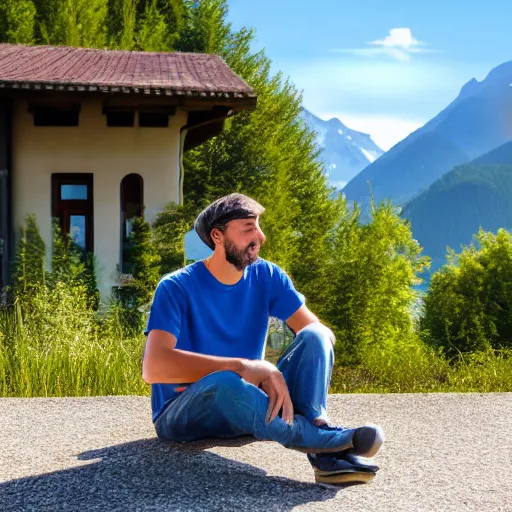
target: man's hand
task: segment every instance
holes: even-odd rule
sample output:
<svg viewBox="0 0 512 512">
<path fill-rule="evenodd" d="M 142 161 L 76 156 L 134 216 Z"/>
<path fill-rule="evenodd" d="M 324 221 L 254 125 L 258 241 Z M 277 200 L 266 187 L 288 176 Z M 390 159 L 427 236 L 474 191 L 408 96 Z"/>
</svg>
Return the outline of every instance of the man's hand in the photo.
<svg viewBox="0 0 512 512">
<path fill-rule="evenodd" d="M 262 388 L 269 398 L 269 402 L 266 414 L 266 424 L 270 423 L 278 414 L 282 407 L 282 419 L 289 424 L 293 424 L 294 414 L 293 406 L 287 385 L 281 372 L 272 364 L 266 361 L 256 360 L 244 360 L 242 370 L 240 373 L 241 377 L 248 382 Z"/>
</svg>

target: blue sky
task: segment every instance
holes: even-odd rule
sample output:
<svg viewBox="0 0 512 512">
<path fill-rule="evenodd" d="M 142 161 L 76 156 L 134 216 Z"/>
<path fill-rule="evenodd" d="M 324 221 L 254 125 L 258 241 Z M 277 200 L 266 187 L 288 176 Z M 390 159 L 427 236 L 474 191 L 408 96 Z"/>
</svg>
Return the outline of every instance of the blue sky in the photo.
<svg viewBox="0 0 512 512">
<path fill-rule="evenodd" d="M 490 0 L 486 2 L 452 0 L 421 2 L 394 0 L 354 0 L 350 1 L 320 0 L 316 2 L 301 0 L 229 0 L 229 18 L 235 29 L 244 25 L 256 28 L 255 51 L 263 48 L 274 64 L 274 71 L 282 70 L 303 92 L 304 106 L 323 119 L 337 117 L 349 127 L 369 134 L 383 149 L 387 149 L 434 116 L 458 95 L 461 87 L 472 78 L 482 80 L 493 67 L 512 59 L 512 1 Z"/>
</svg>

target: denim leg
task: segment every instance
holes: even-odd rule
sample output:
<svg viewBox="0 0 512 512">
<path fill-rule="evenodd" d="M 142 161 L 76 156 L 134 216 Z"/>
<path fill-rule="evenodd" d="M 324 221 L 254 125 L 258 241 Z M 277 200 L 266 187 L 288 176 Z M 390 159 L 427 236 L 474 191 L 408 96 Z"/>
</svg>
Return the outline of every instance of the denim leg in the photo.
<svg viewBox="0 0 512 512">
<path fill-rule="evenodd" d="M 304 416 L 311 422 L 319 417 L 328 423 L 328 417 L 326 409 L 326 402 L 334 361 L 334 355 L 333 346 L 326 329 L 323 325 L 315 323 L 309 325 L 300 331 L 293 342 L 279 359 L 277 366 L 282 373 L 287 383 L 296 412 Z"/>
<path fill-rule="evenodd" d="M 244 380 L 236 373 L 229 371 L 221 371 L 210 374 L 192 385 L 168 406 L 155 422 L 155 428 L 159 437 L 176 441 L 189 441 L 207 437 L 231 437 L 246 434 L 251 434 L 258 439 L 275 441 L 287 447 L 310 452 L 338 451 L 352 447 L 353 430 L 333 431 L 319 429 L 303 416 L 296 413 L 293 424 L 289 425 L 278 416 L 267 426 L 265 418 L 269 398 L 262 390 Z"/>
</svg>

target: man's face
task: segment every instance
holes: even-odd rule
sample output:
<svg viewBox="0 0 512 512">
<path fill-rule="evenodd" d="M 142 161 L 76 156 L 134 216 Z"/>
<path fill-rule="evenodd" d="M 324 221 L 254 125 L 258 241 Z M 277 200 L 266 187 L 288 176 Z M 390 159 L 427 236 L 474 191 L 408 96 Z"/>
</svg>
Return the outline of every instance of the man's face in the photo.
<svg viewBox="0 0 512 512">
<path fill-rule="evenodd" d="M 237 268 L 240 272 L 247 266 L 257 261 L 260 248 L 266 239 L 259 225 L 259 218 L 255 219 L 241 219 L 230 221 L 227 225 L 223 234 L 224 238 L 224 247 L 226 260 Z"/>
</svg>

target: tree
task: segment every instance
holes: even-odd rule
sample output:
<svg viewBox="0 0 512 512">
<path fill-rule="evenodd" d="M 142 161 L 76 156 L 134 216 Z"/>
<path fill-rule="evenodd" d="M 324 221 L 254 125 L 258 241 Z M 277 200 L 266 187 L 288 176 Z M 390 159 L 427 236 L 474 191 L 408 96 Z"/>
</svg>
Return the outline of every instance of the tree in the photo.
<svg viewBox="0 0 512 512">
<path fill-rule="evenodd" d="M 35 6 L 32 0 L 4 0 L 0 5 L 0 42 L 24 44 L 33 44 L 34 40 L 34 34 L 36 10 Z"/>
<path fill-rule="evenodd" d="M 36 10 L 36 42 L 40 44 L 53 44 L 80 47 L 106 48 L 107 44 L 107 30 L 108 0 L 33 0 Z"/>
<path fill-rule="evenodd" d="M 84 287 L 89 306 L 94 310 L 98 309 L 100 300 L 96 277 L 96 261 L 93 253 L 84 251 L 82 248 L 74 244 L 69 234 L 64 235 L 60 227 L 60 223 L 58 219 L 53 219 L 52 254 L 52 271 L 47 276 L 47 283 L 51 289 L 56 289 L 59 283 L 63 283 L 70 288 L 77 287 Z"/>
<path fill-rule="evenodd" d="M 336 352 L 344 362 L 361 363 L 366 350 L 373 347 L 390 348 L 411 336 L 413 329 L 413 320 L 411 309 L 416 298 L 413 285 L 418 283 L 417 274 L 425 269 L 429 262 L 428 258 L 421 256 L 421 246 L 413 239 L 409 223 L 400 217 L 390 203 L 383 203 L 376 207 L 372 202 L 372 215 L 369 223 L 361 224 L 361 211 L 357 206 L 350 208 L 344 205 L 342 215 L 329 243 L 329 261 L 317 285 L 324 288 L 322 309 L 337 336 Z"/>
<path fill-rule="evenodd" d="M 331 193 L 321 165 L 315 160 L 318 150 L 314 142 L 314 136 L 299 119 L 302 97 L 293 85 L 280 74 L 272 76 L 270 60 L 261 52 L 253 54 L 250 49 L 254 34 L 252 30 L 245 28 L 235 32 L 227 21 L 227 3 L 222 0 L 206 0 L 199 2 L 188 2 L 189 8 L 186 24 L 179 41 L 177 50 L 216 53 L 223 57 L 233 70 L 255 89 L 259 98 L 256 110 L 249 113 L 242 113 L 227 121 L 221 134 L 185 155 L 185 167 L 184 196 L 199 210 L 211 201 L 225 194 L 236 191 L 252 196 L 268 209 L 261 221 L 268 241 L 263 248 L 262 255 L 283 266 L 292 274 L 300 290 L 307 294 L 314 290 L 310 283 L 321 270 L 321 263 L 324 259 L 324 245 L 327 234 L 334 225 L 339 205 L 330 199 Z"/>
<path fill-rule="evenodd" d="M 121 302 L 124 308 L 124 325 L 137 331 L 143 328 L 146 313 L 160 276 L 160 259 L 152 239 L 151 227 L 144 217 L 134 217 L 132 222 L 131 243 L 127 256 L 132 265 L 132 272 L 129 281 L 119 288 L 117 292 L 117 297 Z"/>
<path fill-rule="evenodd" d="M 186 233 L 192 229 L 195 210 L 194 206 L 190 203 L 181 206 L 170 202 L 162 212 L 158 213 L 152 226 L 153 236 L 153 241 L 157 252 L 160 257 L 160 270 L 163 275 L 178 269 L 185 265 L 185 261 L 184 238 Z"/>
<path fill-rule="evenodd" d="M 433 274 L 428 293 L 425 298 L 424 311 L 421 322 L 425 340 L 433 346 L 442 348 L 448 355 L 455 356 L 461 353 L 482 351 L 491 348 L 512 348 L 512 234 L 501 228 L 496 235 L 481 230 L 474 237 L 474 243 L 463 248 L 459 255 L 450 249 L 447 258 L 447 263 L 439 270 Z"/>
</svg>

